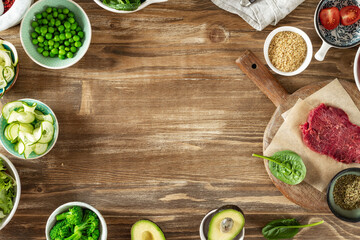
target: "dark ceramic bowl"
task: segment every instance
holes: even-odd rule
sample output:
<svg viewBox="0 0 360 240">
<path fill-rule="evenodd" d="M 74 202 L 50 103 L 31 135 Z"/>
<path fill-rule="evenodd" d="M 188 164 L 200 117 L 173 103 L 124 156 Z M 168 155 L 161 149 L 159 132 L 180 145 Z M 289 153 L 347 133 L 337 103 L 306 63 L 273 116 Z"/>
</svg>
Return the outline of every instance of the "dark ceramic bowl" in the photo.
<svg viewBox="0 0 360 240">
<path fill-rule="evenodd" d="M 344 170 L 343 170 L 336 174 L 330 182 L 328 186 L 327 193 L 327 202 L 330 209 L 335 216 L 342 220 L 349 222 L 359 222 L 360 220 L 360 208 L 355 209 L 351 210 L 346 210 L 336 205 L 333 196 L 333 192 L 336 181 L 342 176 L 351 174 L 360 176 L 360 168 L 349 168 Z"/>
</svg>

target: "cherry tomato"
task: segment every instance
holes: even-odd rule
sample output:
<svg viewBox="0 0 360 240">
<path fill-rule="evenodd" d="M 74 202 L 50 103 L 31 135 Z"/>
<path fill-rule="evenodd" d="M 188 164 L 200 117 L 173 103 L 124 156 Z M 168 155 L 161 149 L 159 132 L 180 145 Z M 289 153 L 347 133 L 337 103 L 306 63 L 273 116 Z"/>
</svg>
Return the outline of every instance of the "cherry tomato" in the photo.
<svg viewBox="0 0 360 240">
<path fill-rule="evenodd" d="M 330 30 L 334 29 L 339 25 L 340 21 L 340 12 L 337 7 L 332 7 L 330 8 L 322 9 L 320 12 L 319 16 L 321 24 L 327 29 Z"/>
<path fill-rule="evenodd" d="M 356 6 L 345 6 L 347 7 L 343 7 L 340 11 L 341 20 L 341 24 L 346 26 L 349 25 L 350 25 L 356 22 L 360 19 L 360 8 Z"/>
</svg>

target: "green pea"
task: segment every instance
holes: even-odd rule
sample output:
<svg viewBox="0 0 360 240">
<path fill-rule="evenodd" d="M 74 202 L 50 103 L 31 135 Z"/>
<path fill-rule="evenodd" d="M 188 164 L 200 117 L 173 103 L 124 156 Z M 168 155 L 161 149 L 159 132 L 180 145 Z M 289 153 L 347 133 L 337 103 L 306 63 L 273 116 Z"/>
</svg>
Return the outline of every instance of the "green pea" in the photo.
<svg viewBox="0 0 360 240">
<path fill-rule="evenodd" d="M 73 35 L 76 35 L 76 31 L 71 31 L 72 36 Z"/>
<path fill-rule="evenodd" d="M 66 58 L 65 55 L 58 55 L 59 58 L 63 60 L 64 59 Z"/>
<path fill-rule="evenodd" d="M 37 19 L 41 19 L 42 18 L 42 14 L 39 13 L 35 15 Z"/>
<path fill-rule="evenodd" d="M 59 13 L 62 13 L 63 11 L 60 7 L 58 10 Z"/>
<path fill-rule="evenodd" d="M 62 25 L 61 24 L 58 28 L 59 32 L 63 32 L 65 29 L 66 28 Z"/>
<path fill-rule="evenodd" d="M 49 13 L 51 13 L 53 9 L 51 7 L 47 7 L 49 8 L 46 8 L 46 12 Z"/>
<path fill-rule="evenodd" d="M 46 12 L 42 12 L 42 17 L 45 18 L 46 18 L 48 14 Z"/>
<path fill-rule="evenodd" d="M 64 23 L 65 28 L 69 29 L 71 27 L 71 23 L 67 21 L 65 22 Z"/>
<path fill-rule="evenodd" d="M 39 47 L 38 46 L 37 50 L 40 54 L 41 53 L 45 50 L 43 48 Z"/>
<path fill-rule="evenodd" d="M 54 12 L 57 12 L 58 11 L 57 8 L 53 7 L 55 8 L 52 8 L 53 13 Z"/>
<path fill-rule="evenodd" d="M 48 30 L 47 27 L 41 27 L 40 31 L 42 32 L 40 33 L 45 33 L 46 34 Z"/>
<path fill-rule="evenodd" d="M 50 52 L 50 57 L 52 57 L 52 58 L 56 56 L 56 55 Z"/>
<path fill-rule="evenodd" d="M 71 30 L 76 30 L 77 26 L 76 22 L 75 24 L 74 22 L 71 26 Z"/>
<path fill-rule="evenodd" d="M 74 43 L 75 41 L 74 42 L 73 38 L 71 38 L 67 41 L 69 41 L 69 43 Z"/>
<path fill-rule="evenodd" d="M 78 41 L 76 42 L 75 43 L 75 47 L 77 47 L 78 48 L 82 46 L 82 43 Z"/>
<path fill-rule="evenodd" d="M 68 33 L 65 33 L 66 38 L 69 39 L 72 37 L 72 34 L 67 32 Z"/>
<path fill-rule="evenodd" d="M 64 44 L 65 46 L 69 46 L 70 44 L 70 42 L 69 41 L 65 41 Z"/>
<path fill-rule="evenodd" d="M 59 14 L 58 17 L 60 20 L 64 20 L 65 18 L 64 14 Z"/>
<path fill-rule="evenodd" d="M 51 53 L 57 55 L 59 53 L 58 49 L 54 48 L 51 50 Z"/>
<path fill-rule="evenodd" d="M 49 46 L 53 46 L 54 44 L 54 40 L 49 40 L 48 42 Z"/>
<path fill-rule="evenodd" d="M 49 27 L 48 30 L 49 33 L 54 33 L 55 31 L 56 30 L 52 27 Z"/>
<path fill-rule="evenodd" d="M 47 19 L 43 19 L 42 22 L 43 25 L 47 25 L 48 24 L 48 20 Z"/>
<path fill-rule="evenodd" d="M 68 52 L 66 56 L 69 58 L 73 58 L 73 56 L 74 56 L 72 52 Z"/>
<path fill-rule="evenodd" d="M 48 57 L 49 56 L 49 52 L 47 51 L 43 51 L 42 53 L 44 57 Z"/>
<path fill-rule="evenodd" d="M 37 38 L 38 36 L 39 35 L 35 32 L 31 32 L 33 33 L 31 35 L 33 39 Z"/>
<path fill-rule="evenodd" d="M 69 18 L 74 18 L 75 15 L 73 14 L 75 13 L 69 12 L 68 15 Z"/>
<path fill-rule="evenodd" d="M 36 27 L 35 30 L 35 32 L 40 33 L 41 33 L 41 28 L 40 27 Z"/>
<path fill-rule="evenodd" d="M 59 48 L 59 50 L 64 50 L 65 48 L 64 44 L 63 46 L 62 44 Z"/>
<path fill-rule="evenodd" d="M 71 23 L 71 24 L 75 23 L 75 19 L 71 17 L 68 18 L 69 23 Z"/>
<path fill-rule="evenodd" d="M 76 35 L 74 37 L 73 35 L 73 40 L 76 42 L 80 41 L 80 37 Z"/>
<path fill-rule="evenodd" d="M 49 50 L 52 50 L 54 47 L 51 45 L 49 45 Z"/>
<path fill-rule="evenodd" d="M 54 43 L 54 48 L 57 48 L 61 45 L 57 42 Z"/>
<path fill-rule="evenodd" d="M 68 14 L 70 12 L 69 9 L 65 8 L 64 10 L 63 8 L 63 13 L 66 14 Z"/>
<path fill-rule="evenodd" d="M 48 41 L 45 40 L 44 43 L 45 46 L 48 46 Z"/>
<path fill-rule="evenodd" d="M 46 45 L 44 48 L 45 51 L 48 51 L 49 49 L 48 45 L 47 47 Z"/>
<path fill-rule="evenodd" d="M 38 24 L 35 20 L 34 23 L 33 21 L 31 25 L 34 29 L 35 28 L 39 25 Z"/>
<path fill-rule="evenodd" d="M 61 25 L 61 21 L 60 20 L 56 20 L 55 22 L 55 26 L 59 27 Z"/>
<path fill-rule="evenodd" d="M 56 23 L 55 19 L 52 18 L 49 22 L 49 26 L 51 27 L 55 26 L 55 21 Z"/>
<path fill-rule="evenodd" d="M 64 31 L 65 33 L 70 32 L 71 32 L 71 29 L 65 29 Z"/>
<path fill-rule="evenodd" d="M 77 48 L 75 47 L 71 47 L 70 50 L 73 54 L 74 53 L 77 51 Z"/>
<path fill-rule="evenodd" d="M 78 32 L 82 31 L 81 27 L 78 26 L 76 29 L 77 33 Z"/>
<path fill-rule="evenodd" d="M 43 43 L 39 43 L 38 46 L 40 47 L 44 47 L 44 44 Z"/>
<path fill-rule="evenodd" d="M 78 32 L 77 34 L 81 39 L 84 38 L 84 32 L 82 31 Z"/>
<path fill-rule="evenodd" d="M 49 22 L 52 18 L 53 20 L 53 16 L 51 15 L 49 15 L 46 17 Z"/>
<path fill-rule="evenodd" d="M 48 40 L 52 39 L 52 34 L 51 33 L 47 33 L 45 37 L 46 37 L 47 41 Z"/>
<path fill-rule="evenodd" d="M 66 53 L 67 52 L 63 49 L 60 49 L 59 51 L 59 55 L 65 55 Z"/>
<path fill-rule="evenodd" d="M 38 40 L 37 39 L 33 39 L 32 42 L 35 46 L 36 45 L 38 44 Z"/>
<path fill-rule="evenodd" d="M 67 53 L 68 51 L 69 53 L 70 49 L 69 47 L 65 47 L 64 51 L 65 50 Z"/>
<path fill-rule="evenodd" d="M 65 40 L 66 39 L 65 34 L 60 34 L 59 38 L 60 36 L 60 40 Z"/>
<path fill-rule="evenodd" d="M 55 35 L 53 40 L 56 42 L 60 41 L 60 39 L 59 35 Z"/>
<path fill-rule="evenodd" d="M 37 40 L 39 41 L 37 42 L 43 43 L 44 41 L 44 37 L 42 36 L 38 36 Z"/>
<path fill-rule="evenodd" d="M 55 18 L 58 18 L 58 12 L 53 12 L 52 16 Z"/>
</svg>

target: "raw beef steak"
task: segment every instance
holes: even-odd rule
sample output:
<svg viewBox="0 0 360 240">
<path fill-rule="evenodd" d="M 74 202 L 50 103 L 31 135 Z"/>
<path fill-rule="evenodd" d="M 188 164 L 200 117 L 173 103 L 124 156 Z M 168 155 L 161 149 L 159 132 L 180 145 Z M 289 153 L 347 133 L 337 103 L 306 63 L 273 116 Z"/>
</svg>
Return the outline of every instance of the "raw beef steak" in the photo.
<svg viewBox="0 0 360 240">
<path fill-rule="evenodd" d="M 347 163 L 360 163 L 360 127 L 350 122 L 346 113 L 340 109 L 322 104 L 310 111 L 308 118 L 306 123 L 300 126 L 304 143 L 312 150 L 331 157 L 340 162 Z"/>
</svg>

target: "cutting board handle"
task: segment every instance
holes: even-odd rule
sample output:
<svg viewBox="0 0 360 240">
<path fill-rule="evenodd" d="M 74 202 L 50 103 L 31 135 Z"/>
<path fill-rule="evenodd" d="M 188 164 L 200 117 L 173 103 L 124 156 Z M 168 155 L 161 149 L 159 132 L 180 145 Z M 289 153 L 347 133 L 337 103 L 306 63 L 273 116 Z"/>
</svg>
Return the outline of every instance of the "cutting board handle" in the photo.
<svg viewBox="0 0 360 240">
<path fill-rule="evenodd" d="M 289 94 L 282 86 L 269 70 L 261 62 L 250 50 L 246 50 L 236 61 L 236 63 L 239 67 L 257 86 L 275 105 L 277 107 L 286 101 Z"/>
</svg>

